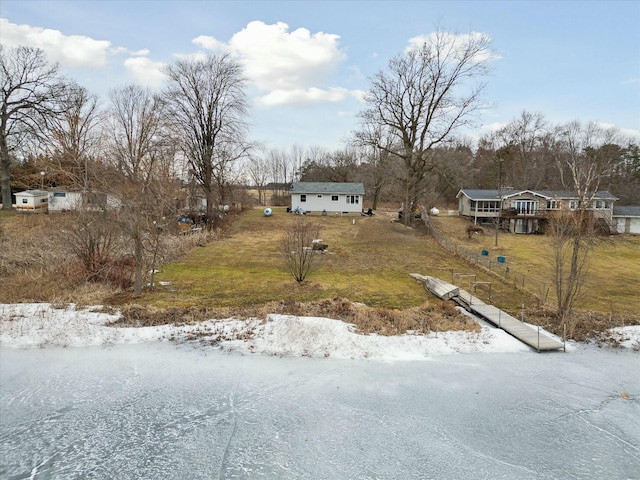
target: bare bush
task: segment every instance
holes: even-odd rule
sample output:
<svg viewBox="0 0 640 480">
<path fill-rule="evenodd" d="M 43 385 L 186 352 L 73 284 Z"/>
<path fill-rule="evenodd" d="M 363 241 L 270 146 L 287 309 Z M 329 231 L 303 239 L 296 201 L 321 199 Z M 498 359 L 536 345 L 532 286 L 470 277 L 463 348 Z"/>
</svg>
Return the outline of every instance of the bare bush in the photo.
<svg viewBox="0 0 640 480">
<path fill-rule="evenodd" d="M 318 257 L 322 250 L 314 248 L 314 240 L 319 239 L 320 233 L 320 226 L 303 217 L 297 218 L 287 228 L 281 241 L 280 250 L 282 256 L 285 261 L 288 273 L 299 283 L 305 282 L 306 277 L 318 266 Z"/>
</svg>

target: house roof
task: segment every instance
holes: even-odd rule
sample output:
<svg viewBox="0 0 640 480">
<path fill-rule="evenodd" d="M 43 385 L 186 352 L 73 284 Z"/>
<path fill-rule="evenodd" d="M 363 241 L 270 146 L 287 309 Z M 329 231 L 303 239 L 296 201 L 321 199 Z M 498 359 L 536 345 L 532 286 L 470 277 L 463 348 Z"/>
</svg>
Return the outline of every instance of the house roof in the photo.
<svg viewBox="0 0 640 480">
<path fill-rule="evenodd" d="M 327 182 L 296 182 L 291 184 L 290 189 L 290 193 L 303 194 L 340 194 L 363 195 L 365 194 L 364 186 L 363 183 L 349 183 Z"/>
<path fill-rule="evenodd" d="M 567 199 L 574 199 L 578 197 L 575 191 L 536 191 L 552 198 Z M 617 200 L 619 199 L 607 191 L 597 191 L 593 196 L 594 199 L 605 200 Z M 589 192 L 586 196 L 591 196 L 593 192 Z"/>
<path fill-rule="evenodd" d="M 640 217 L 640 206 L 614 206 L 613 211 L 613 217 Z"/>
<path fill-rule="evenodd" d="M 551 199 L 555 196 L 553 192 L 540 191 L 536 190 L 530 190 L 513 190 L 509 192 L 503 192 L 503 198 L 509 198 L 515 196 L 526 194 L 530 194 L 534 196 L 542 197 L 546 199 Z"/>
<path fill-rule="evenodd" d="M 527 190 L 515 190 L 511 189 L 500 192 L 497 190 L 462 189 L 461 189 L 455 198 L 459 198 L 462 194 L 473 200 L 498 200 L 501 192 L 503 199 L 522 194 L 527 193 L 549 199 L 557 198 L 562 199 L 572 199 L 577 198 L 576 193 L 571 191 Z M 595 193 L 594 198 L 601 200 L 617 200 L 619 199 L 607 191 L 600 191 Z"/>
<path fill-rule="evenodd" d="M 43 196 L 48 196 L 48 192 L 43 190 L 27 190 L 20 192 L 16 193 L 16 196 L 26 196 L 30 197 Z"/>
<path fill-rule="evenodd" d="M 462 194 L 473 200 L 498 200 L 500 191 L 496 190 L 488 190 L 466 189 L 461 189 L 455 198 L 459 198 Z"/>
</svg>

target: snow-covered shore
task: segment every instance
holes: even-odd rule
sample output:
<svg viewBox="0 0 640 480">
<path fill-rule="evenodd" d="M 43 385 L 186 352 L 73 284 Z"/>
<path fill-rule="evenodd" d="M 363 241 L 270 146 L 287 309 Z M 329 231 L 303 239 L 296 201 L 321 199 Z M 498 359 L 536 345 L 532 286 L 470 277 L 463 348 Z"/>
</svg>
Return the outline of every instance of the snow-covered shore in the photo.
<svg viewBox="0 0 640 480">
<path fill-rule="evenodd" d="M 479 333 L 465 332 L 443 332 L 420 335 L 383 336 L 358 334 L 353 326 L 337 320 L 313 317 L 297 317 L 285 315 L 269 315 L 266 320 L 256 319 L 242 321 L 234 319 L 206 321 L 191 325 L 168 325 L 134 328 L 109 325 L 117 321 L 119 315 L 100 312 L 99 308 L 77 309 L 72 305 L 57 309 L 49 303 L 0 305 L 0 345 L 23 348 L 58 346 L 66 347 L 168 341 L 219 348 L 223 350 L 267 355 L 327 357 L 344 359 L 419 360 L 447 354 L 477 352 L 518 352 L 530 349 L 501 330 L 483 324 Z M 623 348 L 637 349 L 640 344 L 640 326 L 613 329 L 610 334 Z M 568 344 L 568 349 L 575 348 L 575 344 Z"/>
</svg>

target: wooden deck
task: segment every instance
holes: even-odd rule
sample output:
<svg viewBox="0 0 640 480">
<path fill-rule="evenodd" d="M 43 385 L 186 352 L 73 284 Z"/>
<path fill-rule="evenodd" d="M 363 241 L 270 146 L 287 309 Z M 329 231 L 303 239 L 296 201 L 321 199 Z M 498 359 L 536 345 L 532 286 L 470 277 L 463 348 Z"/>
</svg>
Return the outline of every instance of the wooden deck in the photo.
<svg viewBox="0 0 640 480">
<path fill-rule="evenodd" d="M 544 331 L 537 327 L 524 323 L 494 306 L 485 303 L 470 293 L 444 281 L 433 277 L 424 276 L 417 274 L 411 274 L 412 278 L 424 282 L 426 289 L 440 298 L 454 301 L 470 312 L 480 317 L 507 332 L 522 342 L 538 351 L 556 350 L 565 348 L 563 343 L 551 337 Z"/>
</svg>

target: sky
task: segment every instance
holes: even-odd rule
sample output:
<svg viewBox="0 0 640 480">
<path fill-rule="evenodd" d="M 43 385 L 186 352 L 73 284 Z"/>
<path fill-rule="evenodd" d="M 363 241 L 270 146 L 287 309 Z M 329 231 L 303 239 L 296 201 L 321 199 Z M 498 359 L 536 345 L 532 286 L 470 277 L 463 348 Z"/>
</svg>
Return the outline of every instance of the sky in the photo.
<svg viewBox="0 0 640 480">
<path fill-rule="evenodd" d="M 475 128 L 461 133 L 473 139 L 516 118 L 523 110 L 542 113 L 549 122 L 557 124 L 575 120 L 613 126 L 640 142 L 640 1 L 300 1 L 59 1 L 1 0 L 0 5 L 0 42 L 6 47 L 25 45 L 43 48 L 50 61 L 59 63 L 63 73 L 99 96 L 106 105 L 109 91 L 133 83 L 160 90 L 163 83 L 162 67 L 182 58 L 196 58 L 200 55 L 228 53 L 244 65 L 251 108 L 249 120 L 251 138 L 269 148 L 322 147 L 329 150 L 340 149 L 358 125 L 357 114 L 365 108 L 363 97 L 373 75 L 387 67 L 389 60 L 438 28 L 461 36 L 475 32 L 490 36 L 493 53 L 484 99 L 486 106 Z"/>
</svg>

